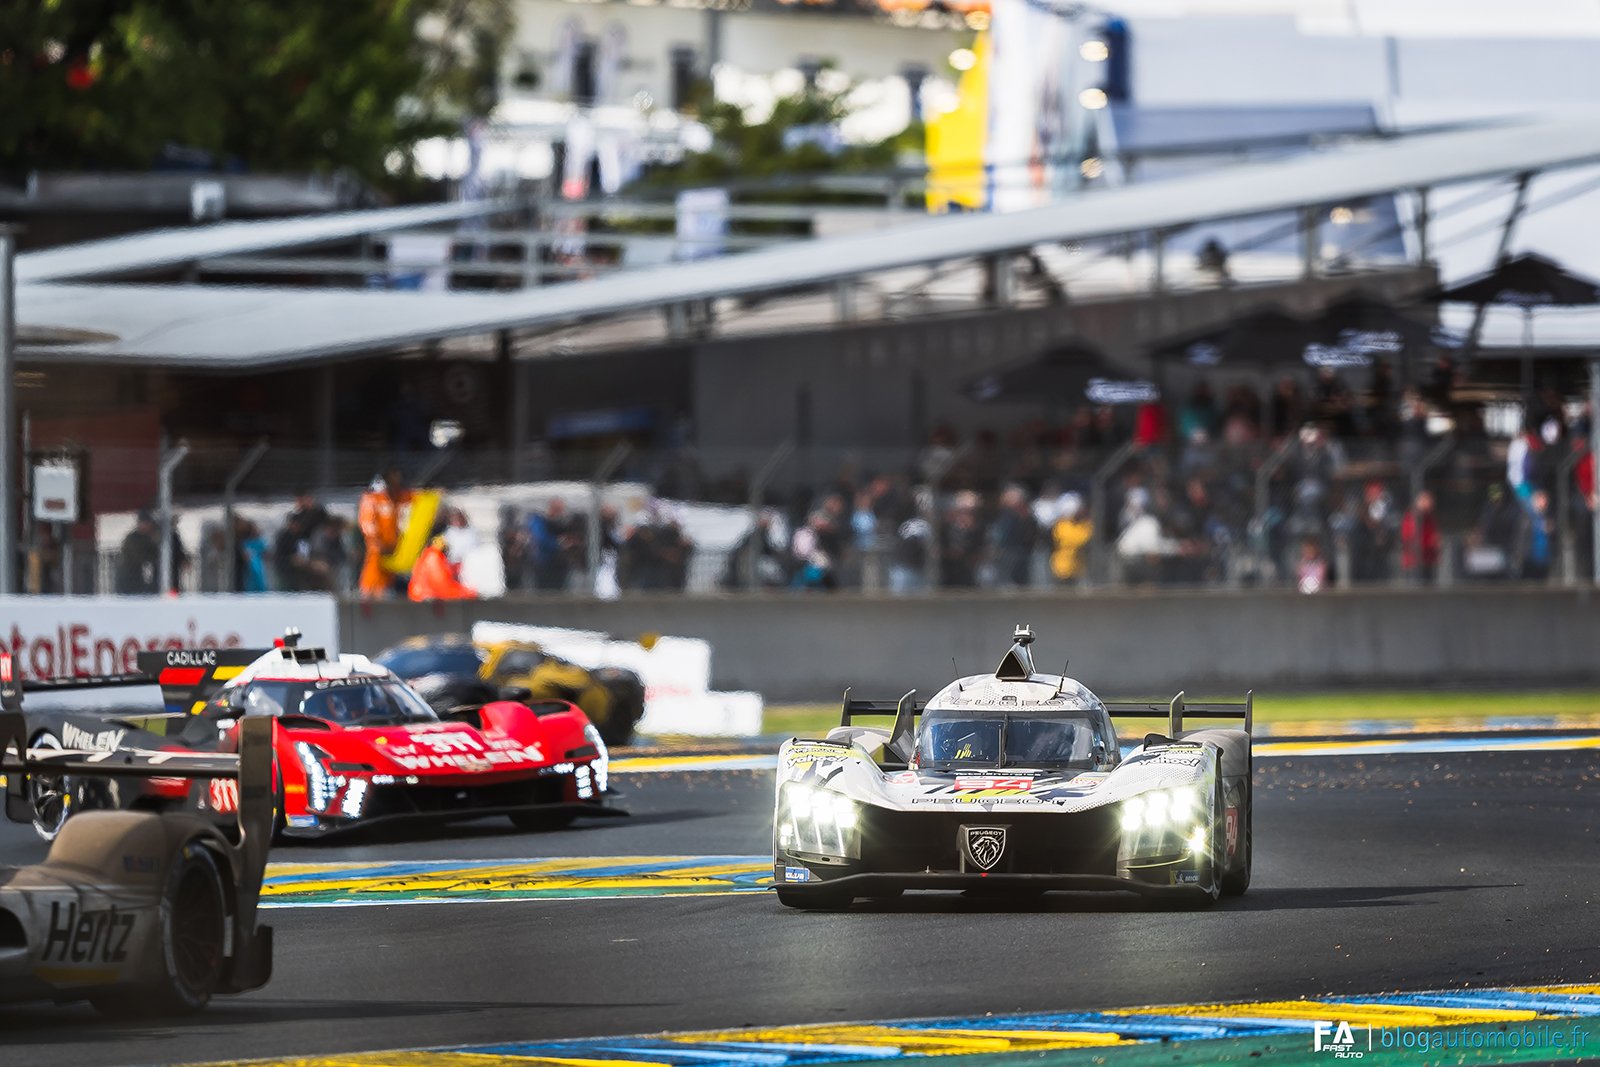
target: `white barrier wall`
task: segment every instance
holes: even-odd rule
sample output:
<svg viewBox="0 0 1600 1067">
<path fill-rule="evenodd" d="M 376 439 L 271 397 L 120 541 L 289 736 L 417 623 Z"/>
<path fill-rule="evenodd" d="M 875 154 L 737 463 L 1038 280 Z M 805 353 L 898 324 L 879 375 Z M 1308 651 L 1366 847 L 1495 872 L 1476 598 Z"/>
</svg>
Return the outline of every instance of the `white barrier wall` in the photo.
<svg viewBox="0 0 1600 1067">
<path fill-rule="evenodd" d="M 146 597 L 66 597 L 24 596 L 0 597 L 0 641 L 24 679 L 134 671 L 138 651 L 187 648 L 267 647 L 289 627 L 298 627 L 304 635 L 303 645 L 339 649 L 338 617 L 334 598 L 321 594 L 287 595 L 193 595 L 180 598 Z"/>
</svg>

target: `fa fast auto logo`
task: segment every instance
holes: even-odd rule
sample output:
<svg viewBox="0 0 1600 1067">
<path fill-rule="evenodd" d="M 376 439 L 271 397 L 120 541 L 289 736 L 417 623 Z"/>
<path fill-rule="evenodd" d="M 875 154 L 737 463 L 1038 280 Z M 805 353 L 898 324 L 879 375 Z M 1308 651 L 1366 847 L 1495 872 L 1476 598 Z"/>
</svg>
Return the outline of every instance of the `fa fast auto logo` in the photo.
<svg viewBox="0 0 1600 1067">
<path fill-rule="evenodd" d="M 1328 1053 L 1337 1059 L 1361 1059 L 1372 1047 L 1372 1029 L 1370 1025 L 1365 1027 L 1365 1048 L 1359 1047 L 1351 1023 L 1341 1020 L 1336 1022 L 1326 1021 L 1313 1022 L 1313 1052 Z"/>
<path fill-rule="evenodd" d="M 966 826 L 963 829 L 963 841 L 968 858 L 982 871 L 988 871 L 994 868 L 1005 852 L 1007 832 L 1004 827 L 988 827 Z"/>
</svg>

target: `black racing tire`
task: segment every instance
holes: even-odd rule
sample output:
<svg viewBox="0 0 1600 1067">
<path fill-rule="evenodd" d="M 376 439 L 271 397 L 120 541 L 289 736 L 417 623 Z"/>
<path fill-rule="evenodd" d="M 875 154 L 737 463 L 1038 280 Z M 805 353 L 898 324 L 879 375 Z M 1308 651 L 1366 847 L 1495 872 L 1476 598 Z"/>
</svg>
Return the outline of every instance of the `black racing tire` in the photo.
<svg viewBox="0 0 1600 1067">
<path fill-rule="evenodd" d="M 227 894 L 223 874 L 213 851 L 193 839 L 177 855 L 162 891 L 159 914 L 158 962 L 140 985 L 91 996 L 91 1002 L 100 1013 L 116 1018 L 188 1015 L 205 1007 L 222 982 L 228 965 L 225 951 L 228 919 Z"/>
<path fill-rule="evenodd" d="M 779 887 L 776 892 L 779 903 L 786 907 L 799 910 L 816 911 L 841 911 L 847 909 L 853 901 L 851 894 L 834 891 L 798 890 Z"/>
<path fill-rule="evenodd" d="M 38 837 L 45 842 L 53 842 L 59 835 L 66 822 L 73 812 L 73 795 L 76 787 L 73 779 L 66 775 L 51 776 L 31 774 L 26 777 L 27 798 L 33 815 L 32 824 Z M 62 751 L 64 746 L 50 731 L 44 731 L 31 738 L 29 749 Z"/>
<path fill-rule="evenodd" d="M 272 775 L 272 817 L 270 841 L 275 847 L 287 843 L 285 805 L 285 795 L 281 772 L 276 756 L 274 755 Z"/>
<path fill-rule="evenodd" d="M 1221 895 L 1226 896 L 1241 896 L 1247 891 L 1251 880 L 1253 852 L 1252 837 L 1253 785 L 1247 778 L 1240 813 L 1239 840 L 1240 861 L 1233 867 L 1226 870 L 1221 880 Z"/>
<path fill-rule="evenodd" d="M 508 817 L 516 829 L 526 832 L 549 832 L 561 830 L 571 825 L 576 817 L 572 812 L 535 811 L 511 812 Z"/>
<path fill-rule="evenodd" d="M 643 717 L 645 690 L 642 682 L 636 673 L 625 668 L 604 667 L 594 670 L 594 677 L 611 695 L 611 706 L 604 722 L 597 724 L 597 728 L 608 747 L 621 747 L 632 741 L 636 723 Z"/>
</svg>

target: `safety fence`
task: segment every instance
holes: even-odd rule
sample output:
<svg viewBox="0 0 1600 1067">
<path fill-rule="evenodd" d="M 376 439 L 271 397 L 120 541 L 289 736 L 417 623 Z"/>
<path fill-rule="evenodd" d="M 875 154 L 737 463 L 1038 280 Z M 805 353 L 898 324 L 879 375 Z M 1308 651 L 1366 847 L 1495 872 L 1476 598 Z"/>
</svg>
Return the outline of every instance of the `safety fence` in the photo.
<svg viewBox="0 0 1600 1067">
<path fill-rule="evenodd" d="M 366 550 L 357 519 L 359 497 L 387 470 L 436 495 L 431 516 L 456 561 L 468 547 L 479 555 L 476 572 L 485 591 L 614 596 L 636 591 L 676 591 L 698 595 L 779 589 L 917 594 L 941 589 L 1152 586 L 1289 587 L 1525 581 L 1571 584 L 1590 579 L 1593 535 L 1585 446 L 1578 436 L 1514 445 L 1506 439 L 1446 435 L 1334 440 L 1308 430 L 1273 442 L 1157 444 L 1043 441 L 940 443 L 921 449 L 844 449 L 786 444 L 752 449 L 647 448 L 621 443 L 586 449 L 371 451 L 334 453 L 260 445 L 247 449 L 97 450 L 90 461 L 91 497 L 118 505 L 76 525 L 33 521 L 24 533 L 24 589 L 60 592 L 353 590 Z M 297 513 L 297 495 L 313 506 Z M 116 472 L 109 492 L 102 471 Z"/>
</svg>

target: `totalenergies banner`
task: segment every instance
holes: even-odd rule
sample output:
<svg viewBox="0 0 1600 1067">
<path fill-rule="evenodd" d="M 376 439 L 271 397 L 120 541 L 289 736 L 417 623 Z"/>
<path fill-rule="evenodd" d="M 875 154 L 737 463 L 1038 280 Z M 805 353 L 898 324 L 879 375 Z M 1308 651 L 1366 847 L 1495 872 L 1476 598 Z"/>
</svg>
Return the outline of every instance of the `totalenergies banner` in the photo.
<svg viewBox="0 0 1600 1067">
<path fill-rule="evenodd" d="M 291 626 L 303 633 L 302 645 L 338 649 L 338 622 L 334 598 L 321 594 L 289 595 L 200 595 L 171 598 L 149 597 L 60 597 L 26 596 L 0 597 L 0 643 L 23 679 L 133 672 L 138 652 L 202 648 L 267 648 Z"/>
</svg>

